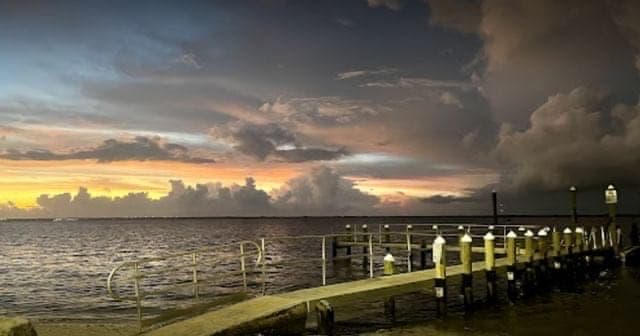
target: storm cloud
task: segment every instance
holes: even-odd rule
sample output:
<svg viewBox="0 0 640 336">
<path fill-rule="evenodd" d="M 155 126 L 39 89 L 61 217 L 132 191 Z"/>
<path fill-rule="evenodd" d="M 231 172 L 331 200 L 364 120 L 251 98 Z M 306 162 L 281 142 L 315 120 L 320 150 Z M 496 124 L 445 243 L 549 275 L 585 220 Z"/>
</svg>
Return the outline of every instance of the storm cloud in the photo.
<svg viewBox="0 0 640 336">
<path fill-rule="evenodd" d="M 211 158 L 193 157 L 189 155 L 189 151 L 186 147 L 172 143 L 163 143 L 156 139 L 138 136 L 132 141 L 122 141 L 115 139 L 109 139 L 94 148 L 73 151 L 68 153 L 54 153 L 48 150 L 34 150 L 26 151 L 8 150 L 4 153 L 0 154 L 0 158 L 10 160 L 32 160 L 41 161 L 64 160 L 82 160 L 89 159 L 104 163 L 129 160 L 140 161 L 160 160 L 175 161 L 194 163 L 212 163 L 216 161 Z"/>
</svg>

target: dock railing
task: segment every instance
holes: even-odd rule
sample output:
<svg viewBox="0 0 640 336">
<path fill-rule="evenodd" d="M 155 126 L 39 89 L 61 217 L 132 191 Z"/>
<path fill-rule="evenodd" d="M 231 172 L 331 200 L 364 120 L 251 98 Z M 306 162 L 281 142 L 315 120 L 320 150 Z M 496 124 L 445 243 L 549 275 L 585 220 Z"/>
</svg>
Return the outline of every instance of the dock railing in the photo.
<svg viewBox="0 0 640 336">
<path fill-rule="evenodd" d="M 243 293 L 248 295 L 251 288 L 257 291 L 257 295 L 263 295 L 265 290 L 263 249 L 255 241 L 240 241 L 191 251 L 150 258 L 142 258 L 137 260 L 124 262 L 116 266 L 110 273 L 107 279 L 107 291 L 110 297 L 115 300 L 135 303 L 137 320 L 141 329 L 147 324 L 152 324 L 158 322 L 157 318 L 144 319 L 144 302 L 148 299 L 155 299 L 163 295 L 180 296 L 176 294 L 190 289 L 190 294 L 182 298 L 190 297 L 195 300 L 199 300 L 201 296 L 201 290 L 208 285 L 218 285 L 222 282 L 240 283 Z M 227 267 L 236 262 L 238 269 L 233 270 L 217 271 L 216 266 L 223 265 Z M 248 275 L 258 275 L 253 284 L 258 284 L 257 288 L 249 286 Z"/>
<path fill-rule="evenodd" d="M 448 247 L 444 253 L 463 252 L 462 240 L 464 235 L 476 244 L 469 244 L 468 253 L 485 254 L 484 240 L 488 232 L 492 232 L 492 247 L 492 253 L 508 255 L 511 250 L 509 243 L 513 244 L 514 261 L 526 253 L 527 238 L 525 232 L 537 232 L 544 229 L 539 226 L 510 224 L 494 226 L 466 223 L 421 223 L 415 224 L 379 224 L 371 233 L 366 225 L 359 229 L 347 225 L 344 232 L 320 235 L 278 236 L 264 237 L 255 242 L 249 240 L 155 258 L 147 258 L 123 263 L 114 268 L 108 277 L 107 290 L 113 299 L 136 303 L 137 320 L 143 325 L 143 303 L 149 298 L 186 288 L 191 288 L 191 297 L 197 300 L 202 289 L 219 281 L 229 279 L 235 281 L 226 288 L 233 292 L 241 288 L 244 294 L 253 289 L 253 295 L 287 292 L 297 287 L 278 287 L 268 279 L 275 273 L 280 279 L 282 274 L 293 274 L 297 277 L 304 272 L 318 281 L 307 286 L 325 286 L 331 283 L 356 280 L 353 276 L 341 278 L 335 273 L 341 269 L 351 269 L 354 261 L 362 258 L 362 273 L 357 273 L 356 278 L 372 278 L 389 274 L 387 260 L 398 261 L 391 269 L 391 274 L 426 269 L 437 266 L 433 251 L 437 239 L 446 239 Z M 174 283 L 169 283 L 165 277 L 175 270 L 188 270 L 189 278 L 180 278 Z M 303 241 L 304 251 L 300 255 L 282 252 L 293 245 L 293 241 Z M 240 269 L 216 271 L 206 277 L 200 274 L 214 270 L 216 264 L 228 265 L 235 262 Z M 606 238 L 599 244 L 589 241 L 594 235 L 581 235 L 584 245 L 604 245 Z M 118 276 L 126 272 L 130 275 L 121 280 L 128 284 L 118 288 L 114 285 Z M 458 258 L 454 256 L 452 260 L 443 259 L 445 268 Z M 169 268 L 152 271 L 163 264 Z M 554 241 L 554 251 L 560 247 Z M 421 261 L 416 265 L 416 253 Z M 126 291 L 128 295 L 121 294 L 121 290 Z M 230 247 L 236 252 L 228 252 Z M 249 275 L 255 278 L 250 282 Z"/>
</svg>

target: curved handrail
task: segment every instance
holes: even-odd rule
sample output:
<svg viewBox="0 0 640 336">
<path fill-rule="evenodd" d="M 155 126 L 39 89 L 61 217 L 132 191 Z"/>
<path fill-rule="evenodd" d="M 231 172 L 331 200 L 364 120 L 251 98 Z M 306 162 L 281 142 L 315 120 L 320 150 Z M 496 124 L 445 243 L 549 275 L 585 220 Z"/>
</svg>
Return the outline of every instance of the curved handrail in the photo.
<svg viewBox="0 0 640 336">
<path fill-rule="evenodd" d="M 205 253 L 214 252 L 223 248 L 240 245 L 254 245 L 256 252 L 250 253 L 243 252 L 242 254 L 236 254 L 228 258 L 245 258 L 243 257 L 254 255 L 256 256 L 254 263 L 253 263 L 256 267 L 261 265 L 264 260 L 264 253 L 259 244 L 254 241 L 249 240 L 245 240 L 232 243 L 228 243 L 207 248 L 199 249 L 193 251 L 171 254 L 163 256 L 147 258 L 143 258 L 136 260 L 123 262 L 112 269 L 107 279 L 107 292 L 113 299 L 121 301 L 136 301 L 142 298 L 138 295 L 131 297 L 122 297 L 119 292 L 114 291 L 113 285 L 115 276 L 121 269 L 133 266 L 136 270 L 136 278 L 143 277 L 138 273 L 137 268 L 141 265 L 152 262 L 160 261 L 192 255 Z M 219 276 L 224 278 L 224 275 Z"/>
</svg>

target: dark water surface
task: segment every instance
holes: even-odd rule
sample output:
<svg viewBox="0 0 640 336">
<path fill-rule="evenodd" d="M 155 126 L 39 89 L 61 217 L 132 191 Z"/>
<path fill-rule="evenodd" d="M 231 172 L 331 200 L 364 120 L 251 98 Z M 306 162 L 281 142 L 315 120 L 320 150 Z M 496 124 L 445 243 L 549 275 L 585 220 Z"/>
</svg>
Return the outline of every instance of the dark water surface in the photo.
<svg viewBox="0 0 640 336">
<path fill-rule="evenodd" d="M 305 218 L 201 219 L 87 220 L 54 222 L 50 221 L 0 221 L 0 314 L 22 314 L 35 318 L 135 319 L 135 305 L 130 302 L 120 302 L 107 297 L 106 280 L 109 272 L 120 263 L 144 257 L 155 257 L 207 247 L 216 248 L 216 256 L 202 255 L 198 272 L 201 279 L 239 270 L 238 246 L 234 244 L 224 248 L 215 247 L 247 239 L 259 242 L 260 237 L 315 235 L 342 232 L 346 223 L 357 227 L 366 222 L 371 230 L 377 230 L 380 223 L 490 223 L 491 218 L 462 218 Z M 358 315 L 338 325 L 342 334 L 356 334 L 391 329 L 390 335 L 426 335 L 430 334 L 473 335 L 540 335 L 544 334 L 598 335 L 614 329 L 613 334 L 640 335 L 626 327 L 633 324 L 640 313 L 640 286 L 637 269 L 625 268 L 583 285 L 577 293 L 561 292 L 540 296 L 512 305 L 505 304 L 479 309 L 470 317 L 464 317 L 455 296 L 450 300 L 451 315 L 443 322 L 436 318 L 430 290 L 397 299 L 398 323 L 390 326 L 382 314 L 382 302 L 362 302 L 353 306 Z M 311 237 L 307 239 L 266 239 L 267 265 L 265 270 L 266 292 L 271 293 L 321 285 L 321 239 Z M 149 273 L 143 284 L 145 290 L 161 289 L 172 284 L 191 282 L 192 272 L 188 255 L 184 260 L 178 259 L 155 263 L 141 271 Z M 193 303 L 191 286 L 183 290 L 146 298 L 143 304 L 147 316 Z M 352 267 L 327 264 L 327 282 L 331 283 L 368 277 L 368 271 L 360 258 L 353 258 Z M 200 287 L 201 301 L 237 291 L 242 286 L 241 278 L 235 276 Z M 510 219 L 512 224 L 565 225 L 568 221 L 567 217 L 515 217 Z M 262 270 L 256 269 L 248 278 L 250 294 L 257 295 L 261 290 Z M 124 272 L 118 280 L 119 288 L 126 293 L 132 289 L 129 273 Z M 376 249 L 375 274 L 380 274 L 382 251 Z M 584 225 L 605 223 L 605 218 L 583 218 Z M 402 254 L 398 251 L 399 270 L 406 269 Z M 484 293 L 483 282 L 475 281 L 479 293 Z M 430 225 L 416 226 L 416 231 L 430 230 Z M 621 218 L 623 227 L 631 223 L 632 218 Z M 404 231 L 404 225 L 398 225 L 391 230 Z M 487 231 L 479 228 L 477 234 Z"/>
</svg>

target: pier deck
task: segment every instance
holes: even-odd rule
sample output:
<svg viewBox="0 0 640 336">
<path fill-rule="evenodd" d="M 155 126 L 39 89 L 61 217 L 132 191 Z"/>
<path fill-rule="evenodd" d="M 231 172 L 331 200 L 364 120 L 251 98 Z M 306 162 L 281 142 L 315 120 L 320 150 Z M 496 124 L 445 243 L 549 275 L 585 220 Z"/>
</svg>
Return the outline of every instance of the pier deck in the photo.
<svg viewBox="0 0 640 336">
<path fill-rule="evenodd" d="M 316 301 L 326 299 L 333 303 L 337 301 L 358 299 L 358 297 L 384 297 L 431 289 L 427 284 L 434 281 L 436 274 L 434 268 L 410 273 L 405 273 L 384 277 L 360 280 L 306 289 L 275 295 L 263 296 L 239 303 L 186 320 L 162 327 L 148 332 L 143 335 L 156 336 L 182 335 L 187 336 L 205 336 L 225 334 L 234 334 L 233 329 L 243 329 L 256 321 L 285 312 L 295 307 L 302 305 L 312 308 Z M 463 271 L 462 265 L 447 266 L 447 276 L 461 275 Z M 483 270 L 485 263 L 481 261 L 472 264 L 474 272 Z M 496 268 L 507 266 L 507 258 L 498 258 L 496 262 Z"/>
</svg>

